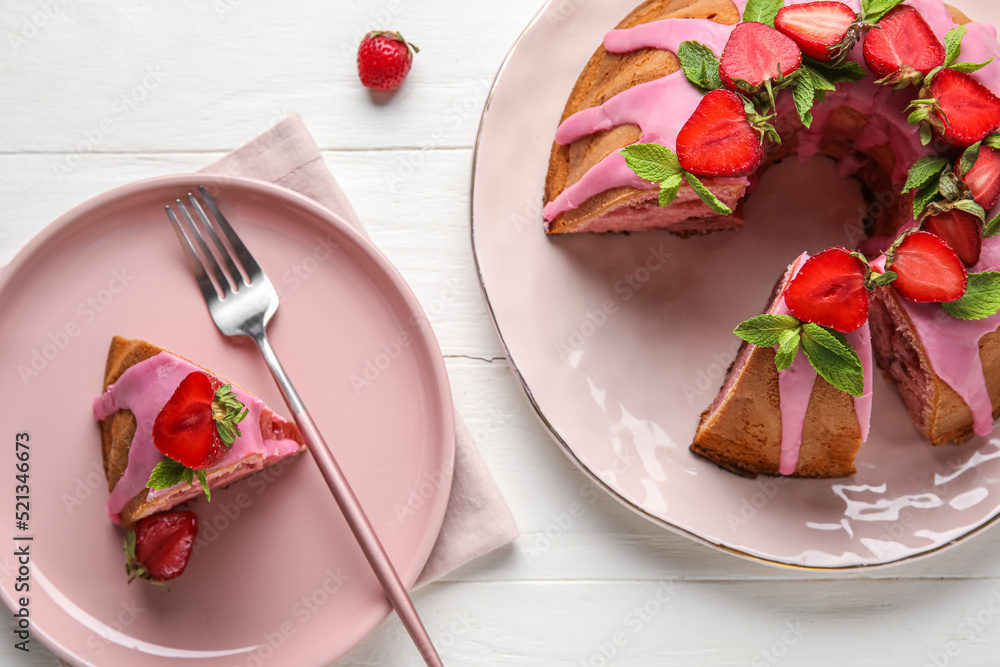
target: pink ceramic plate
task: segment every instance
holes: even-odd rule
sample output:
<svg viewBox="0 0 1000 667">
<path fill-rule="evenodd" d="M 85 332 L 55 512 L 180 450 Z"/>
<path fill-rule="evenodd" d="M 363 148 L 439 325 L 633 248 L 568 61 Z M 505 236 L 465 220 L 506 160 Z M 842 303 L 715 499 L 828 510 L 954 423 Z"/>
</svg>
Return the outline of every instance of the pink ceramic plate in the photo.
<svg viewBox="0 0 1000 667">
<path fill-rule="evenodd" d="M 472 239 L 486 301 L 509 358 L 540 418 L 568 455 L 601 486 L 631 508 L 665 527 L 734 553 L 778 564 L 823 568 L 861 567 L 897 562 L 938 551 L 992 523 L 1000 511 L 1000 440 L 979 438 L 959 447 L 933 448 L 915 432 L 896 393 L 877 377 L 871 438 L 861 451 L 854 478 L 837 480 L 744 479 L 724 471 L 688 452 L 700 415 L 716 395 L 740 342 L 731 332 L 740 321 L 761 312 L 778 277 L 800 252 L 858 243 L 865 208 L 857 184 L 836 177 L 833 163 L 821 159 L 804 165 L 790 159 L 768 171 L 747 207 L 745 230 L 683 240 L 664 233 L 546 238 L 542 230 L 541 200 L 552 138 L 574 81 L 605 33 L 633 8 L 637 0 L 609 0 L 589 3 L 549 2 L 524 33 L 502 66 L 481 123 L 472 186 Z M 1000 12 L 992 2 L 960 3 L 977 21 L 1000 21 Z"/>
<path fill-rule="evenodd" d="M 122 548 L 124 531 L 110 522 L 104 510 L 107 493 L 91 402 L 99 393 L 111 335 L 146 339 L 187 357 L 255 392 L 281 414 L 289 415 L 255 345 L 224 338 L 215 328 L 162 206 L 202 183 L 218 183 L 217 201 L 279 290 L 282 304 L 269 329 L 273 345 L 354 487 L 405 583 L 414 583 L 438 535 L 450 492 L 453 453 L 453 420 L 449 387 L 439 348 L 416 299 L 388 261 L 338 217 L 292 191 L 254 181 L 183 175 L 146 180 L 99 196 L 60 218 L 31 242 L 0 275 L 0 391 L 8 474 L 0 475 L 0 495 L 9 506 L 0 590 L 8 607 L 20 608 L 14 544 L 30 547 L 30 633 L 76 665 L 147 666 L 326 665 L 348 651 L 388 615 L 389 605 L 309 454 L 281 464 L 189 505 L 199 516 L 201 531 L 186 572 L 166 589 L 138 582 L 126 586 Z M 30 433 L 30 518 L 26 532 L 15 529 L 15 436 Z"/>
</svg>

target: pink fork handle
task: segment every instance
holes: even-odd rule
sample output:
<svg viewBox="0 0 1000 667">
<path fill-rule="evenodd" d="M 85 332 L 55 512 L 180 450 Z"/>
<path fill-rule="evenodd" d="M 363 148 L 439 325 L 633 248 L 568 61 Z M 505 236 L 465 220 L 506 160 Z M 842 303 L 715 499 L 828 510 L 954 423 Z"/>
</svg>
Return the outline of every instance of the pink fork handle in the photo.
<svg viewBox="0 0 1000 667">
<path fill-rule="evenodd" d="M 308 412 L 304 409 L 294 417 L 324 478 L 386 594 L 414 642 L 427 665 L 441 667 L 442 663 L 406 590 L 356 496 Z"/>
<path fill-rule="evenodd" d="M 418 649 L 426 664 L 432 667 L 444 667 L 408 594 L 358 499 L 283 368 L 268 340 L 262 324 L 259 328 L 248 333 L 258 345 L 299 428 L 319 469 L 386 594 Z"/>
</svg>

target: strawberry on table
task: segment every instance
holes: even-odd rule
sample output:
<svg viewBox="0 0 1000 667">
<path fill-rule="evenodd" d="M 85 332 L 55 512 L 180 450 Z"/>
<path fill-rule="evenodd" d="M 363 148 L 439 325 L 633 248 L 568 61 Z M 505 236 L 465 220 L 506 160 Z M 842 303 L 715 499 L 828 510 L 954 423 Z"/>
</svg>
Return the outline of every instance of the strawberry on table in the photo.
<svg viewBox="0 0 1000 667">
<path fill-rule="evenodd" d="M 198 529 L 197 516 L 191 511 L 175 511 L 156 514 L 141 519 L 126 536 L 124 547 L 126 555 L 126 572 L 129 576 L 128 583 L 137 578 L 145 579 L 157 583 L 172 579 L 183 573 L 188 563 Z"/>
<path fill-rule="evenodd" d="M 911 82 L 919 83 L 933 69 L 945 63 L 945 49 L 927 22 L 917 10 L 907 5 L 898 5 L 884 16 L 865 36 L 863 49 L 865 62 L 871 72 L 883 83 L 890 85 L 907 85 Z"/>
<path fill-rule="evenodd" d="M 964 295 L 968 282 L 966 268 L 956 253 L 946 242 L 936 235 L 926 231 L 917 231 L 902 236 L 887 253 L 886 270 L 895 272 L 898 276 L 892 284 L 901 295 L 910 300 L 919 303 L 955 301 Z"/>
<path fill-rule="evenodd" d="M 793 40 L 801 50 L 803 55 L 819 60 L 829 62 L 839 55 L 836 48 L 843 42 L 856 18 L 854 10 L 842 2 L 830 1 L 821 1 L 785 6 L 779 10 L 775 19 L 776 29 Z"/>
<path fill-rule="evenodd" d="M 927 218 L 922 225 L 923 230 L 936 235 L 942 239 L 954 250 L 965 266 L 970 267 L 978 263 L 981 255 L 983 236 L 983 226 L 980 220 L 973 214 L 957 209 L 951 209 L 941 213 Z"/>
<path fill-rule="evenodd" d="M 360 44 L 357 59 L 359 78 L 366 87 L 382 91 L 393 89 L 402 83 L 412 66 L 413 54 L 420 51 L 415 45 L 407 42 L 397 31 L 372 31 L 365 36 Z"/>
<path fill-rule="evenodd" d="M 969 188 L 975 201 L 988 211 L 994 207 L 1000 197 L 1000 152 L 988 146 L 982 145 L 980 149 L 978 158 L 970 170 L 961 178 Z"/>
<path fill-rule="evenodd" d="M 746 176 L 755 172 L 763 162 L 765 153 L 762 143 L 762 124 L 767 121 L 754 114 L 748 118 L 748 103 L 737 93 L 722 89 L 709 92 L 703 99 L 678 134 L 676 146 L 678 159 L 683 169 L 694 174 L 708 176 Z"/>
<path fill-rule="evenodd" d="M 846 333 L 854 331 L 861 327 L 868 318 L 869 294 L 866 285 L 867 265 L 847 249 L 838 247 L 825 250 L 810 258 L 804 263 L 788 286 L 784 294 L 785 302 L 792 314 L 799 319 Z"/>
<path fill-rule="evenodd" d="M 752 22 L 742 22 L 735 27 L 724 49 L 720 62 L 720 75 L 725 86 L 733 90 L 740 90 L 753 96 L 761 86 L 766 86 L 789 75 L 802 65 L 802 53 L 794 41 L 774 28 L 760 23 Z"/>
<path fill-rule="evenodd" d="M 249 412 L 232 391 L 231 384 L 224 385 L 200 371 L 195 371 L 185 377 L 154 420 L 153 429 L 153 444 L 167 458 L 155 467 L 146 486 L 157 489 L 168 488 L 182 481 L 191 482 L 197 475 L 206 494 L 210 495 L 204 471 L 221 461 L 241 433 L 238 425 Z"/>
</svg>

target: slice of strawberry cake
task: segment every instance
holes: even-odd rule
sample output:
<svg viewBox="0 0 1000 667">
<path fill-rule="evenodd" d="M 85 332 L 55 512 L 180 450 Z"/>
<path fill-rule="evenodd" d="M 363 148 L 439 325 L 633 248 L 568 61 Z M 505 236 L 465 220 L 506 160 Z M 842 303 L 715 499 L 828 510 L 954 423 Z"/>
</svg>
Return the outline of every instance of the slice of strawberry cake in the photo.
<svg viewBox="0 0 1000 667">
<path fill-rule="evenodd" d="M 142 518 L 168 509 L 203 492 L 210 496 L 211 489 L 226 485 L 305 450 L 305 442 L 296 425 L 277 416 L 260 399 L 179 356 L 142 340 L 129 340 L 115 336 L 111 342 L 104 378 L 104 391 L 93 403 L 93 415 L 101 424 L 102 456 L 110 494 L 106 510 L 113 521 L 129 527 Z"/>
<path fill-rule="evenodd" d="M 868 286 L 877 280 L 862 257 L 843 248 L 832 248 L 810 258 L 805 252 L 785 272 L 765 313 L 743 323 L 735 330 L 745 341 L 716 400 L 702 415 L 690 450 L 730 470 L 747 475 L 767 474 L 806 477 L 842 477 L 854 474 L 854 458 L 869 431 L 872 391 L 872 356 L 868 322 Z"/>
</svg>

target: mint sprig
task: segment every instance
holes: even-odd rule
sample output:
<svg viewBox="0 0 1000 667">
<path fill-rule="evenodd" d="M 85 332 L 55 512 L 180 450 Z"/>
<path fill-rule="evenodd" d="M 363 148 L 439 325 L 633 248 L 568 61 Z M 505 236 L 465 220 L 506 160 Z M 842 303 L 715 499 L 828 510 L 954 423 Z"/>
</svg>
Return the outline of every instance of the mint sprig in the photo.
<svg viewBox="0 0 1000 667">
<path fill-rule="evenodd" d="M 734 331 L 736 335 L 748 342 L 757 346 L 772 347 L 780 344 L 782 335 L 789 331 L 794 332 L 800 328 L 801 322 L 793 316 L 787 315 L 765 313 L 754 317 L 741 323 Z"/>
<path fill-rule="evenodd" d="M 859 398 L 864 393 L 864 374 L 859 355 L 850 345 L 843 333 L 809 322 L 803 322 L 789 315 L 762 314 L 741 323 L 733 332 L 745 341 L 760 347 L 777 347 L 775 359 L 776 366 L 779 371 L 785 370 L 793 364 L 800 346 L 811 365 L 821 377 L 837 389 Z"/>
<path fill-rule="evenodd" d="M 946 35 L 945 44 L 946 57 L 943 64 L 931 70 L 924 79 L 924 83 L 929 83 L 942 69 L 951 69 L 965 73 L 973 73 L 990 64 L 996 58 L 991 58 L 987 61 L 978 63 L 965 62 L 961 63 L 957 62 L 961 52 L 961 45 L 967 31 L 967 25 L 960 25 L 950 30 Z"/>
<path fill-rule="evenodd" d="M 207 481 L 207 476 L 205 470 L 194 470 L 171 458 L 166 457 L 154 467 L 146 486 L 151 489 L 165 490 L 183 482 L 193 485 L 195 477 L 199 480 L 200 485 L 208 500 L 211 501 L 211 493 Z"/>
<path fill-rule="evenodd" d="M 708 46 L 695 41 L 684 41 L 678 46 L 677 55 L 686 78 L 704 93 L 724 88 L 720 74 L 720 60 Z"/>
<path fill-rule="evenodd" d="M 641 178 L 651 182 L 660 184 L 659 206 L 667 206 L 676 198 L 683 181 L 687 181 L 696 194 L 716 213 L 722 215 L 732 215 L 732 210 L 713 193 L 695 176 L 683 170 L 675 153 L 670 149 L 655 143 L 627 145 L 621 152 L 625 158 L 627 166 Z"/>
<path fill-rule="evenodd" d="M 979 63 L 958 62 L 961 52 L 961 48 L 962 42 L 967 32 L 967 25 L 963 24 L 952 29 L 947 33 L 945 41 L 946 55 L 944 67 L 967 73 L 971 73 L 979 70 L 992 62 L 996 58 L 991 58 L 987 61 Z"/>
<path fill-rule="evenodd" d="M 826 101 L 826 92 L 836 90 L 836 83 L 847 81 L 858 81 L 866 76 L 865 71 L 856 63 L 849 61 L 839 64 L 825 63 L 804 57 L 802 66 L 790 75 L 786 81 L 779 84 L 778 88 L 790 87 L 799 117 L 805 127 L 810 127 L 813 119 L 811 111 L 814 105 Z"/>
<path fill-rule="evenodd" d="M 929 156 L 920 159 L 911 167 L 907 180 L 902 189 L 903 194 L 917 189 L 913 203 L 913 219 L 918 220 L 954 209 L 965 211 L 985 222 L 986 212 L 982 206 L 975 201 L 968 186 L 961 180 L 975 165 L 980 153 L 980 142 L 969 147 L 957 161 L 954 170 L 951 164 L 945 157 Z"/>
<path fill-rule="evenodd" d="M 976 320 L 986 318 L 996 314 L 1000 309 L 1000 272 L 968 273 L 968 285 L 966 291 L 960 299 L 950 302 L 942 303 L 942 307 L 953 317 L 965 320 Z"/>
<path fill-rule="evenodd" d="M 748 0 L 745 7 L 742 20 L 745 22 L 749 21 L 761 23 L 773 27 L 776 15 L 783 5 L 785 0 Z"/>
</svg>

